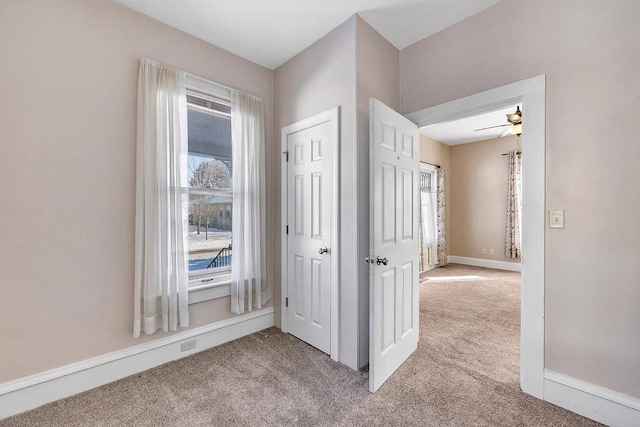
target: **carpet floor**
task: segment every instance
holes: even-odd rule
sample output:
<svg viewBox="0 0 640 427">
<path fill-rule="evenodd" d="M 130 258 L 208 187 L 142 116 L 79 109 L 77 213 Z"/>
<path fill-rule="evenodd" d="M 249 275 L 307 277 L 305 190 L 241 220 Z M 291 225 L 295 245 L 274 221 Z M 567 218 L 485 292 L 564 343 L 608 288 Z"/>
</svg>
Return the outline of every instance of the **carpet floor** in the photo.
<svg viewBox="0 0 640 427">
<path fill-rule="evenodd" d="M 353 371 L 333 361 L 326 355 L 295 338 L 272 328 L 75 396 L 55 402 L 0 422 L 0 427 L 19 426 L 402 426 L 595 426 L 600 424 L 522 393 L 519 388 L 519 362 L 520 274 L 452 264 L 427 273 L 420 286 L 420 339 L 418 349 L 375 394 L 368 393 L 368 374 Z"/>
</svg>

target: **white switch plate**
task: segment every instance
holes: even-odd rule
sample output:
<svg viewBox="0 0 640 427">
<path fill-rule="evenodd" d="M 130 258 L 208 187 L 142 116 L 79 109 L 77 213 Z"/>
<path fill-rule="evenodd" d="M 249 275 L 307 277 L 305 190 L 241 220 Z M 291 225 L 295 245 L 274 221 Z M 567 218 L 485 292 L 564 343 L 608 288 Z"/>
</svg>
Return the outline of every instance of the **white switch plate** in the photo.
<svg viewBox="0 0 640 427">
<path fill-rule="evenodd" d="M 562 210 L 550 210 L 549 213 L 549 228 L 552 228 L 563 229 L 564 227 L 565 222 L 564 217 L 564 211 Z"/>
</svg>

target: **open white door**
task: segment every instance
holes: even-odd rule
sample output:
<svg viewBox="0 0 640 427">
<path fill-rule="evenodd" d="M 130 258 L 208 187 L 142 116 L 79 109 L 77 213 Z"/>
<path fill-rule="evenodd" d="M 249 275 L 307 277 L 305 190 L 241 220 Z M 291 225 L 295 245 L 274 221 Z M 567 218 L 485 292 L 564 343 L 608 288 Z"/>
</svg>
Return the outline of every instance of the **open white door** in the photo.
<svg viewBox="0 0 640 427">
<path fill-rule="evenodd" d="M 370 111 L 370 256 L 367 260 L 370 264 L 370 282 L 372 289 L 370 296 L 370 356 L 369 361 L 370 391 L 374 393 L 417 348 L 419 329 L 419 292 L 418 271 L 419 249 L 419 139 L 416 125 L 378 100 L 370 98 Z"/>
</svg>

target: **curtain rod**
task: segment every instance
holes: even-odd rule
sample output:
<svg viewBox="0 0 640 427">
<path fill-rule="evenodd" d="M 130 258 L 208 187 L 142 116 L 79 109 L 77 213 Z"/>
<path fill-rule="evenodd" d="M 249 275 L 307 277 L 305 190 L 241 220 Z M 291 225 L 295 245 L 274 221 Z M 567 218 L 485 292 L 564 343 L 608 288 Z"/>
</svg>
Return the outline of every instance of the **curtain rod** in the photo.
<svg viewBox="0 0 640 427">
<path fill-rule="evenodd" d="M 422 162 L 419 163 L 421 163 L 433 166 L 437 168 L 441 168 L 441 166 L 440 165 L 427 162 L 420 161 Z"/>
</svg>

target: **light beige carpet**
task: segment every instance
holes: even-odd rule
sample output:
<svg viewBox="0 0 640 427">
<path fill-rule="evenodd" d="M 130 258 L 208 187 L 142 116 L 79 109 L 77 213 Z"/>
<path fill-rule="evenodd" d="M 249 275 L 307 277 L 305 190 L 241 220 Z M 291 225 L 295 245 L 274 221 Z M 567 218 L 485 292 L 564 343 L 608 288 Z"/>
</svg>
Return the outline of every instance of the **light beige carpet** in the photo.
<svg viewBox="0 0 640 427">
<path fill-rule="evenodd" d="M 599 424 L 524 394 L 519 391 L 519 273 L 450 265 L 428 273 L 429 277 L 481 275 L 481 280 L 427 281 L 421 284 L 419 348 L 375 394 L 369 394 L 367 374 L 355 372 L 330 360 L 328 356 L 300 341 L 273 328 L 189 357 L 2 421 L 0 426 L 270 426 L 298 425 L 305 426 L 587 426 Z"/>
</svg>

